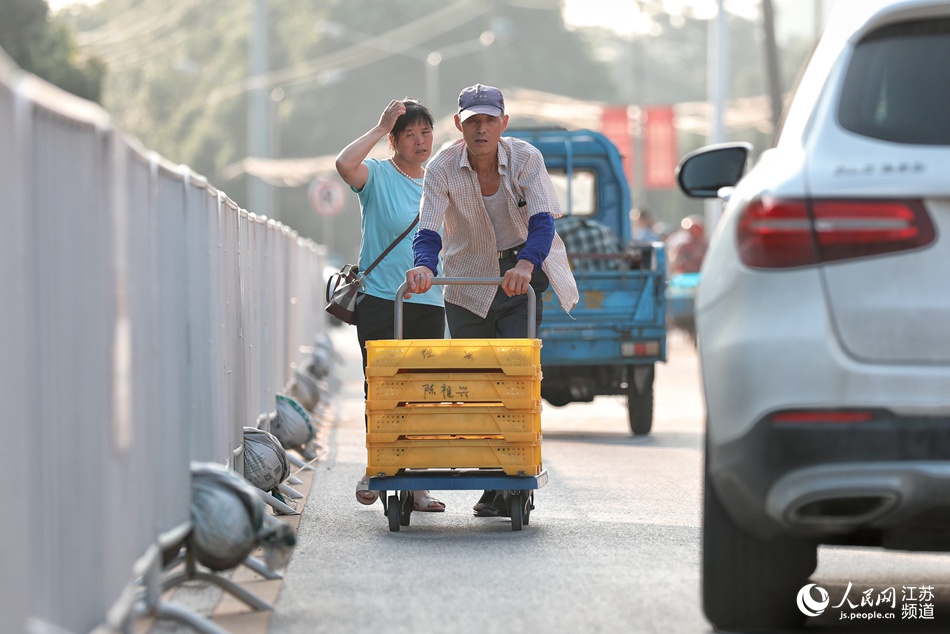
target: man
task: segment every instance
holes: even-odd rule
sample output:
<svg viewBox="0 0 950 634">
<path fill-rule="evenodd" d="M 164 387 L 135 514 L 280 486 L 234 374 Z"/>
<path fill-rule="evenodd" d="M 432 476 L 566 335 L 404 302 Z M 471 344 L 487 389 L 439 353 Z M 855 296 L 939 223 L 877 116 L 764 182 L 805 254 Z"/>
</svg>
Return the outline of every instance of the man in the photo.
<svg viewBox="0 0 950 634">
<path fill-rule="evenodd" d="M 682 229 L 672 236 L 668 242 L 670 254 L 670 269 L 672 274 L 691 273 L 699 272 L 708 247 L 708 243 L 705 237 L 704 224 L 702 217 L 697 215 L 690 215 L 683 219 L 681 223 Z"/>
<path fill-rule="evenodd" d="M 655 242 L 662 241 L 662 238 L 656 227 L 657 225 L 656 220 L 651 211 L 645 208 L 634 208 L 631 213 L 633 220 L 632 240 L 646 242 Z"/>
<path fill-rule="evenodd" d="M 443 250 L 445 277 L 504 277 L 500 287 L 476 285 L 449 285 L 444 288 L 446 317 L 451 335 L 456 338 L 522 338 L 527 336 L 527 288 L 530 283 L 539 295 L 551 284 L 564 310 L 569 312 L 578 300 L 577 288 L 567 259 L 564 244 L 555 232 L 554 217 L 561 215 L 556 193 L 539 150 L 525 141 L 501 136 L 508 124 L 502 92 L 495 87 L 478 84 L 461 90 L 455 122 L 463 137 L 431 158 L 425 177 L 419 231 L 413 243 L 415 267 L 406 272 L 409 294 L 428 292 L 438 271 L 439 255 Z M 503 496 L 487 490 L 474 508 L 476 516 L 494 516 L 505 512 Z M 536 302 L 536 323 L 541 324 L 542 302 Z M 438 230 L 443 229 L 444 245 Z"/>
</svg>

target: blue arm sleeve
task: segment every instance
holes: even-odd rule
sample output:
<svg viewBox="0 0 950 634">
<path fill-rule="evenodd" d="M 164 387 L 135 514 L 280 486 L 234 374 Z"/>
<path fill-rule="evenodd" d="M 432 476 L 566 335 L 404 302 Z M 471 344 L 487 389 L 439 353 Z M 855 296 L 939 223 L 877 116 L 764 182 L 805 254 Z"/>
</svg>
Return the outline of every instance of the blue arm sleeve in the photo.
<svg viewBox="0 0 950 634">
<path fill-rule="evenodd" d="M 442 249 L 442 240 L 439 233 L 428 229 L 420 229 L 417 233 L 413 240 L 414 266 L 425 266 L 431 270 L 433 274 L 438 275 L 438 268 L 439 254 Z"/>
<path fill-rule="evenodd" d="M 540 269 L 550 250 L 555 233 L 554 217 L 549 213 L 537 213 L 529 217 L 528 226 L 528 234 L 525 246 L 518 254 L 517 260 L 526 259 L 534 264 L 535 269 Z"/>
</svg>

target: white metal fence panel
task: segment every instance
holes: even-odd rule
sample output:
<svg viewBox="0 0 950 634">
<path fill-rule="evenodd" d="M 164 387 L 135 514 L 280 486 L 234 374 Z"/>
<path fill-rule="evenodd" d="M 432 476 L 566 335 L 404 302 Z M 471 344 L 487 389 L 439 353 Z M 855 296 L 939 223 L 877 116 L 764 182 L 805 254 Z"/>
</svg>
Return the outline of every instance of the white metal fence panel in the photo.
<svg viewBox="0 0 950 634">
<path fill-rule="evenodd" d="M 124 136 L 98 106 L 73 98 L 14 68 L 0 51 L 0 298 L 0 410 L 3 420 L 5 459 L 0 462 L 0 481 L 5 482 L 8 519 L 0 524 L 0 631 L 89 631 L 99 626 L 133 580 L 133 565 L 165 534 L 190 521 L 190 462 L 211 461 L 241 467 L 234 454 L 243 444 L 242 428 L 274 408 L 274 398 L 326 324 L 321 301 L 324 250 L 283 225 L 247 212 L 186 168 L 172 165 Z"/>
<path fill-rule="evenodd" d="M 43 622 L 88 624 L 101 618 L 101 609 L 122 587 L 106 588 L 104 569 L 109 560 L 108 546 L 103 540 L 102 520 L 107 502 L 100 489 L 107 472 L 111 394 L 111 348 L 115 309 L 111 224 L 108 212 L 102 213 L 109 160 L 109 132 L 101 119 L 83 120 L 34 103 L 30 108 L 28 174 L 30 220 L 33 224 L 30 266 L 34 270 L 35 316 L 36 329 L 30 352 L 38 364 L 31 396 L 31 489 L 37 501 L 25 509 L 34 539 L 30 565 L 36 573 L 32 590 L 34 616 Z M 90 583 L 90 577 L 102 577 L 100 583 Z"/>
<path fill-rule="evenodd" d="M 4 483 L 5 521 L 0 522 L 0 559 L 3 570 L 19 571 L 14 579 L 10 573 L 0 572 L 0 616 L 0 620 L 22 625 L 30 615 L 30 592 L 35 574 L 30 566 L 33 537 L 27 521 L 10 521 L 13 512 L 27 513 L 33 503 L 31 476 L 36 470 L 29 453 L 31 428 L 36 423 L 36 413 L 33 409 L 38 390 L 34 387 L 38 366 L 30 345 L 35 339 L 34 271 L 32 267 L 32 222 L 29 212 L 27 178 L 28 168 L 22 161 L 26 136 L 15 95 L 9 83 L 0 82 L 0 160 L 0 296 L 0 424 L 3 434 L 4 459 L 0 461 L 0 480 Z M 0 58 L 0 76 L 10 77 L 14 70 L 7 60 Z"/>
</svg>

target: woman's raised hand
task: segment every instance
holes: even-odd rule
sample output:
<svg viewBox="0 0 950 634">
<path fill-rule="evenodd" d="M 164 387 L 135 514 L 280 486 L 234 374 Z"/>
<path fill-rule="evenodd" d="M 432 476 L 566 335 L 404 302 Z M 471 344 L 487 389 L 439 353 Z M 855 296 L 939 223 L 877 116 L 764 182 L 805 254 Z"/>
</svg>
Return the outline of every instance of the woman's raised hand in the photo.
<svg viewBox="0 0 950 634">
<path fill-rule="evenodd" d="M 389 104 L 384 110 L 380 117 L 378 125 L 388 133 L 392 130 L 398 117 L 406 113 L 406 107 L 401 101 L 393 100 Z"/>
</svg>

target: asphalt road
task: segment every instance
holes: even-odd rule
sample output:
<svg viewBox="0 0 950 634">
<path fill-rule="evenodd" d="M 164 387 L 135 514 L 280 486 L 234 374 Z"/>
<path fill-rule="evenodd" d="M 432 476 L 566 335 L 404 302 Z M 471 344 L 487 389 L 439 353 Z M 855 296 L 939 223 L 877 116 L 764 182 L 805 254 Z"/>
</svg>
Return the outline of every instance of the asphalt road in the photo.
<svg viewBox="0 0 950 634">
<path fill-rule="evenodd" d="M 335 332 L 338 349 L 347 360 L 341 369 L 340 420 L 329 433 L 329 452 L 319 464 L 298 531 L 298 542 L 267 630 L 274 633 L 359 632 L 481 634 L 485 632 L 556 633 L 596 632 L 704 634 L 712 631 L 700 608 L 701 469 L 704 413 L 697 358 L 692 344 L 679 331 L 670 333 L 669 361 L 656 367 L 654 433 L 638 438 L 630 436 L 624 400 L 600 397 L 594 403 L 555 408 L 544 403 L 542 458 L 551 482 L 538 491 L 530 525 L 515 533 L 506 519 L 473 517 L 471 508 L 478 498 L 478 491 L 436 492 L 447 505 L 446 513 L 413 513 L 410 526 L 391 533 L 379 503 L 369 508 L 356 503 L 353 490 L 365 467 L 362 391 L 358 351 L 349 330 Z M 806 632 L 889 632 L 950 631 L 950 555 L 894 552 L 869 549 L 822 547 L 813 581 L 825 587 L 836 602 L 845 599 L 859 606 L 857 610 L 831 610 L 806 622 Z M 843 621 L 840 614 L 859 612 L 862 595 L 875 599 L 892 587 L 900 604 L 910 588 L 933 587 L 934 600 L 929 619 Z"/>
<path fill-rule="evenodd" d="M 604 398 L 559 409 L 546 405 L 542 415 L 544 464 L 551 482 L 538 491 L 530 525 L 515 533 L 507 519 L 473 517 L 472 508 L 479 491 L 436 492 L 447 505 L 446 513 L 412 513 L 410 527 L 391 533 L 379 503 L 369 508 L 356 503 L 354 489 L 365 468 L 364 430 L 358 350 L 337 336 L 338 350 L 346 357 L 340 419 L 328 436 L 329 454 L 320 462 L 298 530 L 298 542 L 270 623 L 270 632 L 498 632 L 709 632 L 698 601 L 701 448 L 703 414 L 695 355 L 687 340 L 673 336 L 669 363 L 658 366 L 656 384 L 656 418 L 653 435 L 635 439 L 630 434 L 623 400 Z"/>
<path fill-rule="evenodd" d="M 355 487 L 365 468 L 362 374 L 353 330 L 334 328 L 333 339 L 345 362 L 337 369 L 343 387 L 335 397 L 337 420 L 320 434 L 328 449 L 307 478 L 308 497 L 300 515 L 286 518 L 297 525 L 298 543 L 281 581 L 264 581 L 240 567 L 237 573 L 276 607 L 274 612 L 251 611 L 204 584 L 190 584 L 173 597 L 203 614 L 214 612 L 216 622 L 234 634 L 360 633 L 465 633 L 506 632 L 550 634 L 588 632 L 707 634 L 713 630 L 702 614 L 700 596 L 701 467 L 704 416 L 697 359 L 691 343 L 678 332 L 670 332 L 669 361 L 657 367 L 654 430 L 648 437 L 631 437 L 623 400 L 607 398 L 557 409 L 544 403 L 542 454 L 551 482 L 538 491 L 530 525 L 515 533 L 507 519 L 472 517 L 477 491 L 435 491 L 446 504 L 446 513 L 412 513 L 410 526 L 391 533 L 380 503 L 366 507 L 355 501 Z M 950 632 L 950 555 L 822 546 L 813 582 L 828 590 L 833 608 L 806 623 L 805 632 Z M 860 603 L 891 596 L 900 609 L 920 603 L 922 588 L 934 594 L 928 614 L 898 619 L 841 619 L 842 613 L 874 615 L 874 608 Z M 154 634 L 191 630 L 164 620 L 150 630 Z"/>
</svg>

